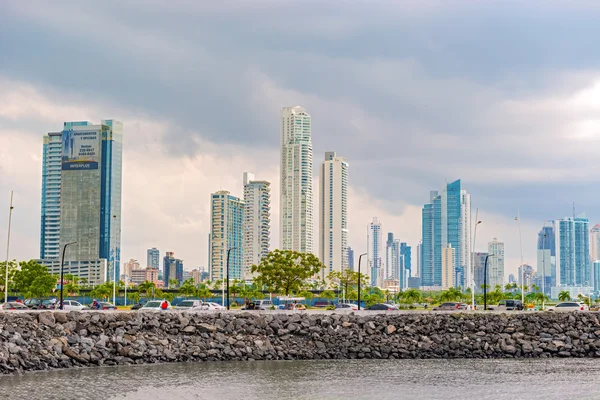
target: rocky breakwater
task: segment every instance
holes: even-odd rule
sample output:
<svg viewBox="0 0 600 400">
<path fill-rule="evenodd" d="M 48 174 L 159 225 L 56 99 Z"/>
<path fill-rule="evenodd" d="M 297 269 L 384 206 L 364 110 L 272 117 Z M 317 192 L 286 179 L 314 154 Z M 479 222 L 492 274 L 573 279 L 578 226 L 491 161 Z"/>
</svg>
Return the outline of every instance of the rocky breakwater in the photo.
<svg viewBox="0 0 600 400">
<path fill-rule="evenodd" d="M 266 313 L 92 312 L 48 312 L 0 313 L 0 373 L 86 366 L 138 364 L 183 361 L 330 359 L 362 358 L 381 359 L 408 358 L 489 358 L 600 357 L 600 325 L 597 313 L 558 314 L 544 313 L 496 314 L 474 314 L 392 313 L 363 315 L 326 313 Z"/>
</svg>

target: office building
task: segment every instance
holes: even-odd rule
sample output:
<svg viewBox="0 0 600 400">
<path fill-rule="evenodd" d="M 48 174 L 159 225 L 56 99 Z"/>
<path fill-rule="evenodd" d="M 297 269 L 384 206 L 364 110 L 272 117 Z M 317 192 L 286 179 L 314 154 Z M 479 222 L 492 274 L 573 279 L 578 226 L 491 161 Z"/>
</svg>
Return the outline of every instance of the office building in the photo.
<svg viewBox="0 0 600 400">
<path fill-rule="evenodd" d="M 299 106 L 286 107 L 281 110 L 281 181 L 280 191 L 280 250 L 292 250 L 305 253 L 314 253 L 313 233 L 314 227 L 313 202 L 313 153 L 311 137 L 311 118 L 305 109 Z"/>
<path fill-rule="evenodd" d="M 320 216 L 319 239 L 319 257 L 325 268 L 322 276 L 323 280 L 331 272 L 335 271 L 340 272 L 348 268 L 348 260 L 347 256 L 348 250 L 348 217 L 347 213 L 348 205 L 347 201 L 348 183 L 348 164 L 345 158 L 337 157 L 335 152 L 326 152 L 320 170 L 320 185 L 319 208 Z"/>
<path fill-rule="evenodd" d="M 412 257 L 411 246 L 408 246 L 406 242 L 401 242 L 400 245 L 400 252 L 403 258 L 403 263 L 405 272 L 405 276 L 408 277 L 412 276 Z"/>
<path fill-rule="evenodd" d="M 149 268 L 160 270 L 160 253 L 158 249 L 153 247 L 153 248 L 147 250 L 147 262 L 146 266 Z"/>
<path fill-rule="evenodd" d="M 52 132 L 44 136 L 43 143 L 42 170 L 41 216 L 40 243 L 40 258 L 49 260 L 54 259 L 58 259 L 60 255 L 59 247 L 60 239 L 60 201 L 61 179 L 62 137 L 62 132 Z"/>
<path fill-rule="evenodd" d="M 590 236 L 590 255 L 592 261 L 600 260 L 600 224 L 596 224 L 590 231 L 589 238 Z"/>
<path fill-rule="evenodd" d="M 227 262 L 229 253 L 229 279 L 242 279 L 243 226 L 244 214 L 244 202 L 240 199 L 231 195 L 228 191 L 220 191 L 215 193 L 211 194 L 211 213 L 210 252 L 210 272 L 212 281 L 219 280 L 224 280 L 226 277 Z"/>
<path fill-rule="evenodd" d="M 140 264 L 137 260 L 133 259 L 130 259 L 129 261 L 124 264 L 123 273 L 124 276 L 131 277 L 131 271 L 140 269 Z"/>
<path fill-rule="evenodd" d="M 593 280 L 592 278 L 593 284 L 592 284 L 594 291 L 594 293 L 596 297 L 600 296 L 600 260 L 597 260 L 592 262 L 592 272 Z"/>
<path fill-rule="evenodd" d="M 354 250 L 350 247 L 348 247 L 348 268 L 352 271 L 354 271 Z"/>
<path fill-rule="evenodd" d="M 514 274 L 510 274 L 508 279 L 508 283 L 513 284 L 517 283 L 516 278 Z"/>
<path fill-rule="evenodd" d="M 249 280 L 255 278 L 251 272 L 251 266 L 259 264 L 262 258 L 268 255 L 270 248 L 270 183 L 266 181 L 256 181 L 254 175 L 247 172 L 243 174 L 244 196 L 243 233 L 243 256 L 242 279 Z"/>
<path fill-rule="evenodd" d="M 94 285 L 120 278 L 120 247 L 122 164 L 122 123 L 112 120 L 103 120 L 98 126 L 88 122 L 65 122 L 60 137 L 60 198 L 49 189 L 56 188 L 56 153 L 58 136 L 54 134 L 48 135 L 48 146 L 43 148 L 46 154 L 43 169 L 43 176 L 42 211 L 42 239 L 44 250 L 42 264 L 46 265 L 51 273 L 59 273 L 60 264 L 55 257 L 55 236 L 49 236 L 49 226 L 56 232 L 56 201 L 60 206 L 58 229 L 60 233 L 59 249 L 68 243 L 65 254 L 65 272 L 74 274 Z"/>
<path fill-rule="evenodd" d="M 540 291 L 543 287 L 545 294 L 549 296 L 551 293 L 551 287 L 556 286 L 556 259 L 555 232 L 554 223 L 552 220 L 548 226 L 544 225 L 538 233 L 537 256 L 537 274 L 540 278 Z"/>
<path fill-rule="evenodd" d="M 404 289 L 407 285 L 407 271 L 405 265 L 405 258 L 402 252 L 402 245 L 398 239 L 394 239 L 394 236 L 392 232 L 388 233 L 388 238 L 386 242 L 385 257 L 385 279 L 397 280 L 400 290 Z"/>
<path fill-rule="evenodd" d="M 138 285 L 147 281 L 155 283 L 158 287 L 160 282 L 160 286 L 163 286 L 163 281 L 159 282 L 158 273 L 158 269 L 152 268 L 145 268 L 143 269 L 135 269 L 131 271 L 130 282 L 134 284 Z"/>
<path fill-rule="evenodd" d="M 449 244 L 442 249 L 442 283 L 441 285 L 443 290 L 455 287 L 455 278 L 456 270 L 454 258 L 455 258 L 455 249 Z"/>
<path fill-rule="evenodd" d="M 590 259 L 589 222 L 587 218 L 563 218 L 555 221 L 556 239 L 556 261 L 557 279 L 556 286 L 562 287 L 571 286 L 591 286 L 592 282 Z"/>
<path fill-rule="evenodd" d="M 489 253 L 483 252 L 474 252 L 473 255 L 473 263 L 474 279 L 475 293 L 483 293 L 483 288 L 484 282 L 487 282 L 487 285 L 490 285 L 490 267 L 489 263 L 490 259 L 488 256 L 487 275 L 487 279 L 484 279 L 485 277 L 484 273 L 485 269 L 485 260 Z"/>
<path fill-rule="evenodd" d="M 461 181 L 457 180 L 446 185 L 441 194 L 436 191 L 430 192 L 430 202 L 424 205 L 422 212 L 422 238 L 420 258 L 422 286 L 430 288 L 442 285 L 442 250 L 451 245 L 455 252 L 454 267 L 463 267 L 466 276 L 470 276 L 471 272 L 470 265 L 470 244 L 471 240 L 470 233 L 470 195 L 461 187 Z"/>
<path fill-rule="evenodd" d="M 534 275 L 535 275 L 533 267 L 530 265 L 524 264 L 523 266 L 519 266 L 517 279 L 519 288 L 523 285 L 526 287 L 525 292 L 532 291 L 532 285 L 534 282 Z M 524 284 L 521 283 L 524 282 Z"/>
<path fill-rule="evenodd" d="M 181 284 L 184 279 L 184 275 L 183 260 L 178 259 L 174 257 L 174 252 L 167 252 L 163 260 L 163 280 L 165 287 L 172 287 L 171 281 L 177 281 L 177 286 Z"/>
<path fill-rule="evenodd" d="M 493 241 L 488 243 L 488 253 L 491 255 L 488 261 L 489 275 L 489 284 L 492 291 L 498 285 L 504 290 L 504 243 L 499 241 L 495 237 Z"/>
<path fill-rule="evenodd" d="M 383 279 L 382 266 L 382 253 L 381 255 L 382 237 L 381 224 L 375 216 L 372 222 L 368 225 L 367 244 L 367 263 L 368 265 L 366 273 L 369 278 L 371 286 L 377 286 L 382 283 Z"/>
</svg>

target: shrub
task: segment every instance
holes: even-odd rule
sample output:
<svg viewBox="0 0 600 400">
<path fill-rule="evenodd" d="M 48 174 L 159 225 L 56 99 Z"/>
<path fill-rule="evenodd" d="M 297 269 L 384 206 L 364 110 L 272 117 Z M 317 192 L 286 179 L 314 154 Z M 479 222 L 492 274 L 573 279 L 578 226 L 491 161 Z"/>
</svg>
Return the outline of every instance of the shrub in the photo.
<svg viewBox="0 0 600 400">
<path fill-rule="evenodd" d="M 329 305 L 324 309 L 329 310 L 335 310 L 335 306 L 333 305 Z"/>
</svg>

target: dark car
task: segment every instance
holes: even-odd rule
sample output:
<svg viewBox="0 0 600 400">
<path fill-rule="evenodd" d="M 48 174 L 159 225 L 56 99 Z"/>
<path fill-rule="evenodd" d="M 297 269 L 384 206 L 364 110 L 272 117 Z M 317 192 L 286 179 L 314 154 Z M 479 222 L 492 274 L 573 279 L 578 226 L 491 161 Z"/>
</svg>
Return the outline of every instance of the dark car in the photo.
<svg viewBox="0 0 600 400">
<path fill-rule="evenodd" d="M 367 308 L 367 310 L 386 311 L 398 310 L 394 306 L 387 304 L 377 303 L 379 304 L 374 304 Z"/>
<path fill-rule="evenodd" d="M 524 308 L 523 304 L 520 300 L 516 300 L 509 299 L 505 300 L 500 300 L 497 306 L 488 307 L 488 310 L 499 311 L 522 311 Z"/>
<path fill-rule="evenodd" d="M 36 310 L 41 309 L 55 309 L 57 304 L 56 298 L 45 298 L 47 299 L 39 298 L 32 298 L 24 301 L 23 305 L 24 304 L 27 308 Z"/>
<path fill-rule="evenodd" d="M 1 305 L 1 309 L 4 310 L 18 311 L 22 311 L 29 310 L 29 308 L 23 304 L 19 302 L 13 302 L 9 301 L 9 302 L 4 303 Z"/>
<path fill-rule="evenodd" d="M 466 304 L 458 302 L 445 302 L 436 307 L 435 307 L 431 310 L 436 311 L 455 311 L 466 310 L 469 308 Z"/>
</svg>

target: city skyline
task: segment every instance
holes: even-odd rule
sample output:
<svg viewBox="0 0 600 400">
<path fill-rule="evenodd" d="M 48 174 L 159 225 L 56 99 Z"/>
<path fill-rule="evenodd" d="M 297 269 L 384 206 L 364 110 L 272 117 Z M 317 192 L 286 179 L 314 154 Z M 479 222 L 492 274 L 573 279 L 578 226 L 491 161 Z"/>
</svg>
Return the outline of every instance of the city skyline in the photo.
<svg viewBox="0 0 600 400">
<path fill-rule="evenodd" d="M 369 9 L 365 20 L 363 7 L 352 4 L 337 11 L 320 4 L 284 6 L 267 0 L 263 7 L 243 8 L 247 22 L 261 29 L 248 31 L 226 5 L 217 5 L 209 12 L 194 4 L 178 3 L 167 17 L 156 4 L 147 4 L 144 22 L 136 18 L 135 6 L 107 8 L 100 4 L 71 5 L 38 3 L 37 7 L 23 7 L 18 1 L 6 5 L 0 18 L 3 34 L 14 39 L 2 45 L 0 139 L 4 145 L 0 160 L 0 210 L 7 210 L 11 189 L 15 191 L 10 258 L 35 258 L 39 253 L 41 162 L 40 135 L 72 120 L 98 121 L 112 115 L 125 123 L 122 259 L 141 258 L 149 246 L 175 250 L 191 266 L 207 266 L 210 210 L 208 193 L 225 188 L 240 197 L 241 173 L 247 170 L 272 183 L 272 194 L 279 193 L 280 131 L 278 114 L 281 107 L 300 104 L 311 113 L 315 160 L 330 148 L 347 158 L 353 168 L 349 189 L 349 244 L 359 254 L 365 252 L 364 227 L 376 214 L 387 229 L 415 247 L 420 242 L 419 217 L 428 190 L 459 176 L 473 194 L 473 208 L 480 209 L 476 251 L 483 251 L 494 236 L 505 241 L 506 273 L 515 273 L 521 257 L 517 223 L 513 220 L 520 208 L 524 263 L 537 264 L 536 236 L 544 220 L 569 215 L 574 201 L 578 213 L 586 210 L 592 226 L 600 220 L 592 172 L 598 138 L 595 119 L 600 73 L 596 67 L 594 7 L 557 5 L 534 10 L 528 5 L 516 5 L 509 11 L 501 4 L 411 6 L 402 4 L 379 4 Z M 101 67 L 65 63 L 65 54 L 92 58 L 109 50 L 112 57 Z M 275 24 L 291 12 L 298 12 L 307 23 L 293 29 Z M 68 40 L 65 34 L 65 18 L 83 33 L 80 41 Z M 105 29 L 88 29 L 81 14 L 101 17 Z M 564 23 L 573 29 L 573 40 L 565 43 L 555 26 Z M 279 198 L 272 196 L 273 223 L 279 219 Z M 443 27 L 457 20 L 455 35 L 446 35 Z M 273 224 L 272 247 L 279 243 L 279 230 Z M 0 227 L 7 227 L 8 212 L 0 212 Z M 530 40 L 506 43 L 515 33 Z M 174 24 L 181 16 L 193 19 L 193 24 Z M 517 12 L 523 17 L 507 25 L 507 17 Z M 199 73 L 189 65 L 200 65 L 211 73 Z M 6 229 L 0 229 L 0 243 L 6 243 Z M 313 188 L 318 187 L 318 176 L 314 170 Z M 561 153 L 560 159 L 548 155 Z"/>
</svg>

